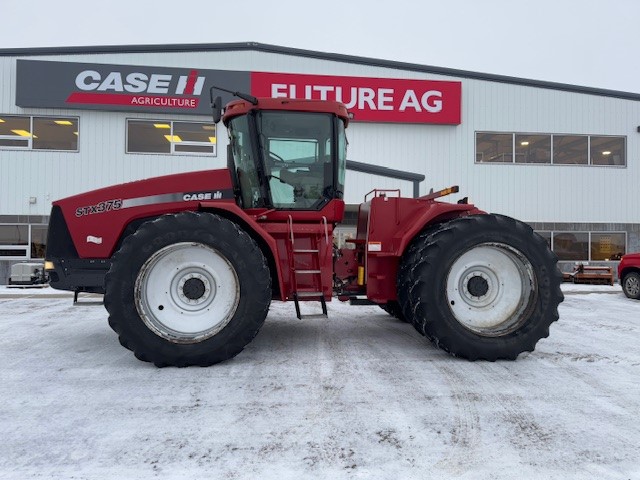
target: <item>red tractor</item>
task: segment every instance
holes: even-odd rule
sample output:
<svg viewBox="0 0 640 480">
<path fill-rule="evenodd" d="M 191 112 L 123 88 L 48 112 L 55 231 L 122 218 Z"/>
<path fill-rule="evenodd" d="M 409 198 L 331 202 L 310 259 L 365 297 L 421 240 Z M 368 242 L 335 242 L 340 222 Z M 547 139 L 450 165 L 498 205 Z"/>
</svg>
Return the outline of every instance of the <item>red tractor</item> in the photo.
<svg viewBox="0 0 640 480">
<path fill-rule="evenodd" d="M 266 318 L 271 300 L 293 301 L 300 318 L 300 302 L 316 301 L 326 316 L 326 302 L 336 296 L 341 300 L 365 300 L 408 322 L 446 352 L 472 360 L 515 359 L 522 351 L 533 351 L 538 339 L 548 336 L 550 323 L 558 319 L 561 275 L 547 243 L 526 224 L 502 215 L 488 214 L 463 201 L 448 204 L 437 199 L 458 189 L 454 187 L 419 198 L 403 198 L 393 191 L 373 191 L 359 207 L 356 238 L 345 248 L 336 248 L 333 239 L 334 227 L 343 220 L 348 114 L 344 104 L 329 101 L 259 98 L 236 92 L 238 99 L 227 104 L 223 115 L 219 96 L 214 103 L 214 121 L 222 119 L 229 133 L 228 168 L 159 177 L 101 189 L 53 202 L 49 226 L 46 265 L 52 287 L 65 290 L 103 293 L 110 326 L 118 333 L 121 345 L 133 351 L 137 358 L 162 366 L 211 365 L 234 357 L 255 337 Z"/>
</svg>

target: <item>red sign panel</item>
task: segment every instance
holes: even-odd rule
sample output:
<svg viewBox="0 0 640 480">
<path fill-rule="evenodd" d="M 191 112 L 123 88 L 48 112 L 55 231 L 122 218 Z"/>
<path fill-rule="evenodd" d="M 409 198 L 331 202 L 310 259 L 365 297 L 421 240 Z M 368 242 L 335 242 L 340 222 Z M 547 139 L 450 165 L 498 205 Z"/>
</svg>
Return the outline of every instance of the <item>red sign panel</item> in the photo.
<svg viewBox="0 0 640 480">
<path fill-rule="evenodd" d="M 335 100 L 343 102 L 354 116 L 353 121 L 376 122 L 447 124 L 457 125 L 461 123 L 461 82 L 358 77 L 251 72 L 251 94 L 258 97 L 284 97 L 302 99 Z"/>
</svg>

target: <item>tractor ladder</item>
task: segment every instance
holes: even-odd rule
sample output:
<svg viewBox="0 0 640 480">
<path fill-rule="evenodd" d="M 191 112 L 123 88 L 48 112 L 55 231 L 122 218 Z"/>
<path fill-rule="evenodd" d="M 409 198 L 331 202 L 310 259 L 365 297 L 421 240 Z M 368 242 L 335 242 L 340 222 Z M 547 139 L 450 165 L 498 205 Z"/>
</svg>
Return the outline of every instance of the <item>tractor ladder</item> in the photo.
<svg viewBox="0 0 640 480">
<path fill-rule="evenodd" d="M 297 319 L 328 318 L 322 277 L 321 244 L 323 239 L 328 245 L 329 241 L 328 228 L 326 217 L 322 216 L 322 223 L 324 227 L 324 237 L 313 232 L 303 237 L 308 240 L 309 245 L 302 247 L 298 246 L 300 238 L 297 245 L 294 233 L 292 217 L 290 215 L 288 220 L 290 240 L 288 244 L 290 263 L 290 278 Z M 321 303 L 322 314 L 301 314 L 300 302 L 303 298 L 307 301 L 315 298 Z"/>
</svg>

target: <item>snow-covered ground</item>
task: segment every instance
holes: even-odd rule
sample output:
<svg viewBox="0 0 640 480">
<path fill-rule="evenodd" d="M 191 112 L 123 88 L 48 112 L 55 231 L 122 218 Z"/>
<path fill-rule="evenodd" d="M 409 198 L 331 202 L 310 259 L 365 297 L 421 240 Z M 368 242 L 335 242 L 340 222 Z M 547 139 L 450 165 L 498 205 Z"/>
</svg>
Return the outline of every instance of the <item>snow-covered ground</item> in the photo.
<svg viewBox="0 0 640 480">
<path fill-rule="evenodd" d="M 0 478 L 7 479 L 343 479 L 640 479 L 640 302 L 626 299 L 618 287 L 566 286 L 560 321 L 552 326 L 550 337 L 539 342 L 537 350 L 513 362 L 473 363 L 453 358 L 433 347 L 411 327 L 392 318 L 376 307 L 353 307 L 331 301 L 328 320 L 297 321 L 292 305 L 275 302 L 259 336 L 234 360 L 209 368 L 159 369 L 139 361 L 119 345 L 115 334 L 108 327 L 102 306 L 72 306 L 71 297 L 53 298 L 51 289 L 0 289 Z"/>
</svg>

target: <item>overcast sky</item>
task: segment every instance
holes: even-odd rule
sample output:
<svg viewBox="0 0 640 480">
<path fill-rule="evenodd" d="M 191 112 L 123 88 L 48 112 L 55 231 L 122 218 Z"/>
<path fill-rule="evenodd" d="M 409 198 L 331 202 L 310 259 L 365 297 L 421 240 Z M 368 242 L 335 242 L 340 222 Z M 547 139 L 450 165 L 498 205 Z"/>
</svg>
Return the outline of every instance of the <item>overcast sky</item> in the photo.
<svg viewBox="0 0 640 480">
<path fill-rule="evenodd" d="M 640 0 L 412 0 L 281 0 L 206 0 L 169 1 L 127 0 L 30 0 L 26 2 L 4 2 L 0 12 L 0 48 L 148 44 L 252 42 L 452 68 L 640 93 Z"/>
</svg>

